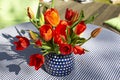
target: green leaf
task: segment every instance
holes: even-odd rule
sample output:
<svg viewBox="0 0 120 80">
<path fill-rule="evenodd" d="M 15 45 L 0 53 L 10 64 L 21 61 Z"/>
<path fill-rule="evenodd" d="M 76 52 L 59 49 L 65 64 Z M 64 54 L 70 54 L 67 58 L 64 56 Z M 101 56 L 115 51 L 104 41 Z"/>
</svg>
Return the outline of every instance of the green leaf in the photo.
<svg viewBox="0 0 120 80">
<path fill-rule="evenodd" d="M 80 22 L 82 21 L 85 16 L 84 17 L 84 12 L 85 11 L 81 10 L 78 20 L 71 26 L 72 29 Z"/>
<path fill-rule="evenodd" d="M 57 45 L 56 48 L 54 48 L 55 53 L 58 54 L 59 54 L 58 50 L 59 52 L 59 49 Z"/>
<path fill-rule="evenodd" d="M 66 31 L 67 37 L 67 41 L 69 45 L 71 42 L 71 37 L 69 33 L 69 29 L 71 29 L 67 27 Z"/>
<path fill-rule="evenodd" d="M 75 38 L 72 42 L 73 47 L 76 43 L 77 39 L 78 38 Z"/>
<path fill-rule="evenodd" d="M 54 0 L 52 0 L 51 8 L 54 8 Z"/>
<path fill-rule="evenodd" d="M 92 16 L 91 16 L 87 19 L 85 20 L 85 24 L 92 23 L 98 15 L 99 14 Z"/>
<path fill-rule="evenodd" d="M 89 52 L 89 50 L 83 49 L 87 52 Z"/>
<path fill-rule="evenodd" d="M 44 49 L 45 50 L 41 50 L 42 53 L 46 53 L 48 51 Z"/>
<path fill-rule="evenodd" d="M 85 11 L 81 10 L 79 18 L 79 20 L 82 20 L 85 16 L 84 17 L 84 12 Z"/>
<path fill-rule="evenodd" d="M 79 38 L 76 42 L 76 44 L 86 43 L 84 42 L 88 41 L 84 38 Z"/>
<path fill-rule="evenodd" d="M 45 3 L 43 5 L 43 12 L 42 10 L 43 14 L 47 11 L 46 10 L 50 8 L 50 5 L 49 5 Z"/>
<path fill-rule="evenodd" d="M 53 44 L 53 52 L 54 50 L 56 54 L 57 53 L 58 55 L 59 48 L 57 44 Z"/>
<path fill-rule="evenodd" d="M 73 31 L 72 29 L 71 40 L 71 44 L 74 46 L 75 45 L 78 38 L 79 38 Z"/>
<path fill-rule="evenodd" d="M 39 27 L 37 23 L 37 20 L 35 19 L 30 19 L 30 21 L 36 28 L 40 28 Z"/>
<path fill-rule="evenodd" d="M 53 46 L 50 42 L 46 42 L 46 46 L 47 45 L 51 47 L 53 47 Z"/>
<path fill-rule="evenodd" d="M 44 45 L 40 48 L 45 49 L 51 49 L 51 47 L 46 45 L 47 46 Z"/>
<path fill-rule="evenodd" d="M 72 41 L 73 40 L 77 38 L 78 36 L 73 32 L 71 36 Z"/>
<path fill-rule="evenodd" d="M 65 41 L 65 40 L 61 35 L 60 38 L 61 38 L 64 43 Z"/>
<path fill-rule="evenodd" d="M 72 43 L 71 42 L 71 39 L 69 35 L 68 37 L 68 44 Z"/>
<path fill-rule="evenodd" d="M 39 3 L 38 6 L 36 17 L 38 19 L 39 19 L 41 8 L 41 3 Z"/>
<path fill-rule="evenodd" d="M 45 22 L 43 13 L 41 11 L 39 20 L 40 26 L 44 25 Z"/>
</svg>

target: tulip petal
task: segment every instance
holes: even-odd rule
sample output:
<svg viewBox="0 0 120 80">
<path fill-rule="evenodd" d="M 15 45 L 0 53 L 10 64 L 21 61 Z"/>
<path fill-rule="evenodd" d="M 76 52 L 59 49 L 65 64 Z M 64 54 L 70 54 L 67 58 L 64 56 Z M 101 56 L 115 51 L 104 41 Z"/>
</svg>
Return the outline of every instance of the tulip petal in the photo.
<svg viewBox="0 0 120 80">
<path fill-rule="evenodd" d="M 80 55 L 85 53 L 83 48 L 82 48 L 79 46 L 75 46 L 73 49 L 74 54 L 79 54 Z"/>
<path fill-rule="evenodd" d="M 85 25 L 83 21 L 79 23 L 75 28 L 75 32 L 78 36 L 79 35 L 86 29 L 86 23 Z"/>
<path fill-rule="evenodd" d="M 42 66 L 44 63 L 44 56 L 41 56 L 43 55 L 36 53 L 38 54 L 34 54 L 30 56 L 29 65 L 30 66 L 34 66 L 36 71 L 37 70 L 41 67 L 42 67 Z"/>
<path fill-rule="evenodd" d="M 60 17 L 57 10 L 53 8 L 49 9 L 45 12 L 44 16 L 46 21 L 47 22 L 49 23 L 53 26 L 57 26 L 58 25 L 60 21 Z"/>
<path fill-rule="evenodd" d="M 20 36 L 16 36 L 17 39 L 18 37 L 18 41 L 13 43 L 15 44 L 16 47 L 16 50 L 23 50 L 27 48 L 30 44 L 29 40 L 25 37 Z"/>
<path fill-rule="evenodd" d="M 42 26 L 41 27 L 39 30 L 42 38 L 46 41 L 48 41 L 52 39 L 52 34 L 53 34 L 51 25 L 47 24 L 46 24 Z"/>
</svg>

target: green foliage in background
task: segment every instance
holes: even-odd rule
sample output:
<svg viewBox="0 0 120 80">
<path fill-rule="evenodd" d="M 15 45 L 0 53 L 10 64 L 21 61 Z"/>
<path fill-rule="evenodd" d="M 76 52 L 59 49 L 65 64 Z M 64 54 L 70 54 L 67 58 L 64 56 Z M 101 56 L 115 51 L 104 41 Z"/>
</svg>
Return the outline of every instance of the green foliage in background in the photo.
<svg viewBox="0 0 120 80">
<path fill-rule="evenodd" d="M 35 8 L 37 7 L 36 3 L 37 5 L 38 0 L 0 0 L 0 29 L 6 27 L 18 24 L 29 21 L 27 16 L 26 9 L 29 5 L 35 12 L 37 10 Z"/>
</svg>

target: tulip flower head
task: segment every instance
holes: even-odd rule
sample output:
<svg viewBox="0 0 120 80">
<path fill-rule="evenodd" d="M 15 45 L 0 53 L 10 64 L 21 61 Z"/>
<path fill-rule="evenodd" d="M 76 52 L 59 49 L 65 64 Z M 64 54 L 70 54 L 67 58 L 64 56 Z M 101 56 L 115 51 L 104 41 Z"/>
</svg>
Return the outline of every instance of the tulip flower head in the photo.
<svg viewBox="0 0 120 80">
<path fill-rule="evenodd" d="M 48 9 L 44 14 L 45 19 L 47 23 L 49 23 L 53 26 L 57 26 L 58 25 L 60 21 L 60 17 L 57 10 L 52 8 L 50 9 Z"/>
<path fill-rule="evenodd" d="M 16 50 L 23 50 L 27 48 L 30 44 L 28 39 L 25 37 L 20 36 L 16 36 L 16 39 L 17 37 L 18 41 L 13 43 L 16 45 Z"/>
<path fill-rule="evenodd" d="M 37 70 L 42 67 L 42 66 L 44 63 L 44 58 L 41 54 L 37 53 L 38 54 L 34 54 L 30 56 L 29 66 L 34 66 L 36 70 Z"/>
</svg>

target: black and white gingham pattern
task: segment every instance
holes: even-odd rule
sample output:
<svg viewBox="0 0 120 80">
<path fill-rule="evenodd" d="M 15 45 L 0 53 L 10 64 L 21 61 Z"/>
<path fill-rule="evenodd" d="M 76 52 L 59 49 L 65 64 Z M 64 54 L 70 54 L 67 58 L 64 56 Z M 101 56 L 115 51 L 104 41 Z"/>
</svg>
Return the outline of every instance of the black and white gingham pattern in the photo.
<svg viewBox="0 0 120 80">
<path fill-rule="evenodd" d="M 68 76 L 62 77 L 54 77 L 48 74 L 42 69 L 40 69 L 37 71 L 34 70 L 34 67 L 29 67 L 27 63 L 25 62 L 20 65 L 19 68 L 18 68 L 14 66 L 11 68 L 5 67 L 9 65 L 9 66 L 15 64 L 13 65 L 17 65 L 22 61 L 23 61 L 31 54 L 37 53 L 40 51 L 31 49 L 33 47 L 29 47 L 27 50 L 19 52 L 20 51 L 11 50 L 11 46 L 8 45 L 12 45 L 10 42 L 11 39 L 10 36 L 14 37 L 19 34 L 16 31 L 15 27 L 10 27 L 2 30 L 0 30 L 0 80 L 120 80 L 120 36 L 117 34 L 113 32 L 103 28 L 103 29 L 99 36 L 96 37 L 98 38 L 92 39 L 83 45 L 84 48 L 90 51 L 91 52 L 86 52 L 86 54 L 80 56 L 78 55 L 74 55 L 75 57 L 75 68 Z M 21 29 L 29 30 L 28 29 L 36 30 L 31 23 L 24 23 L 26 24 L 21 24 L 16 26 L 20 32 Z M 87 29 L 85 33 L 82 35 L 88 37 L 90 32 L 98 26 L 93 25 L 89 24 L 88 26 L 87 24 Z M 17 70 L 20 68 L 20 69 L 18 72 Z M 13 69 L 14 70 L 9 70 L 9 69 Z M 15 72 L 17 73 L 19 74 L 15 74 Z M 26 36 L 28 35 L 26 34 L 25 34 Z M 7 38 L 9 39 L 6 39 Z M 14 50 L 14 47 L 13 48 Z"/>
</svg>

